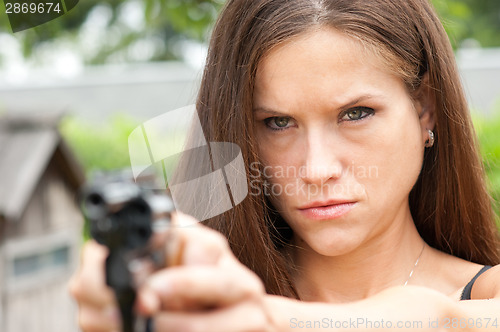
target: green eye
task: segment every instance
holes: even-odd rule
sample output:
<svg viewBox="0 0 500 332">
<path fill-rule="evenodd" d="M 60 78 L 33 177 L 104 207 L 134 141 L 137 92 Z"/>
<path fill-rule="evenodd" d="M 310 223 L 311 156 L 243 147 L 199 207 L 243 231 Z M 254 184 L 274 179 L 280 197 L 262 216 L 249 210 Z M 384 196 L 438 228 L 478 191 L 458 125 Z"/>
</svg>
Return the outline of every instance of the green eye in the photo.
<svg viewBox="0 0 500 332">
<path fill-rule="evenodd" d="M 354 120 L 359 120 L 362 116 L 363 115 L 363 111 L 359 109 L 354 109 L 356 110 L 352 110 L 348 111 L 347 115 L 349 119 Z"/>
<path fill-rule="evenodd" d="M 294 121 L 289 117 L 271 117 L 264 120 L 265 124 L 271 129 L 274 130 L 284 130 L 294 125 Z"/>
<path fill-rule="evenodd" d="M 289 122 L 289 118 L 285 117 L 275 117 L 273 123 L 278 127 L 283 128 L 287 126 Z"/>
<path fill-rule="evenodd" d="M 373 109 L 366 107 L 357 107 L 346 111 L 342 113 L 341 120 L 351 121 L 355 121 L 360 120 L 368 116 L 373 115 L 375 111 Z"/>
</svg>

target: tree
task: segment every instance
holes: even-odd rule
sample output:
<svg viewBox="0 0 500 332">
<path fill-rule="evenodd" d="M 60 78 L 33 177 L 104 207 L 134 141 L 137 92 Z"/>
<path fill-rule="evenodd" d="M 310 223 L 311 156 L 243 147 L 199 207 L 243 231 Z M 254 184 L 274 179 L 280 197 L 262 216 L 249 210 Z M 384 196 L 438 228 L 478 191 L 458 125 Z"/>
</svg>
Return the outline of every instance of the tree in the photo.
<svg viewBox="0 0 500 332">
<path fill-rule="evenodd" d="M 206 40 L 209 30 L 224 0 L 81 0 L 77 6 L 63 16 L 48 23 L 14 34 L 17 39 L 22 43 L 24 57 L 29 57 L 34 54 L 39 47 L 50 43 L 63 41 L 69 43 L 78 48 L 86 63 L 95 64 L 113 61 L 119 53 L 121 59 L 125 61 L 134 60 L 130 54 L 130 48 L 149 48 L 149 55 L 140 60 L 150 61 L 174 59 L 180 56 L 173 51 L 172 44 L 182 39 Z M 12 33 L 8 21 L 5 16 L 5 9 L 1 14 L 0 32 Z M 91 40 L 92 46 L 84 40 L 93 29 L 94 35 L 99 34 L 98 40 Z"/>
<path fill-rule="evenodd" d="M 500 1 L 496 0 L 431 0 L 436 8 L 455 48 L 461 45 L 464 40 L 471 39 L 477 40 L 482 47 L 496 47 L 500 46 Z"/>
</svg>

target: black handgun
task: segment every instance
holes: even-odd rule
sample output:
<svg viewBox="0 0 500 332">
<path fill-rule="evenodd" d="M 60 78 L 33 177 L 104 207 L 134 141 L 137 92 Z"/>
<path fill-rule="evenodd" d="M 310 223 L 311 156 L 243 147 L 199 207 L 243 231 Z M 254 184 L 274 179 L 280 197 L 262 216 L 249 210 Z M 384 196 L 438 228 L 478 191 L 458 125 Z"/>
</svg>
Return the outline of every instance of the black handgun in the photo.
<svg viewBox="0 0 500 332">
<path fill-rule="evenodd" d="M 168 228 L 171 222 L 171 214 L 174 210 L 174 205 L 168 194 L 144 189 L 133 182 L 118 178 L 101 178 L 93 184 L 83 189 L 81 196 L 81 208 L 84 215 L 89 222 L 90 234 L 96 241 L 109 249 L 109 254 L 105 262 L 106 282 L 114 291 L 121 314 L 123 332 L 147 331 L 151 329 L 151 321 L 139 322 L 136 318 L 133 308 L 136 297 L 136 289 L 132 271 L 137 268 L 138 262 L 148 260 L 158 267 L 163 266 L 165 261 L 162 250 L 154 250 L 151 245 L 151 237 L 155 231 Z"/>
</svg>

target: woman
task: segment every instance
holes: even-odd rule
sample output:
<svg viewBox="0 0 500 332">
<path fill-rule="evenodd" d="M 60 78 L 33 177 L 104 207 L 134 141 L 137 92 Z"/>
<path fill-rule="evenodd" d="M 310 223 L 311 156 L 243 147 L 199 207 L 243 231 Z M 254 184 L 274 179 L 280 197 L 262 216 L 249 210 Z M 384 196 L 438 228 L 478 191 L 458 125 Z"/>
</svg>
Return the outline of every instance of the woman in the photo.
<svg viewBox="0 0 500 332">
<path fill-rule="evenodd" d="M 197 107 L 207 141 L 230 141 L 240 145 L 248 170 L 250 196 L 232 210 L 205 223 L 225 236 L 203 227 L 178 230 L 167 252 L 170 261 L 176 259 L 179 265 L 152 275 L 140 290 L 137 310 L 154 318 L 157 331 L 285 331 L 297 328 L 335 328 L 356 329 L 401 328 L 434 330 L 438 328 L 499 329 L 500 295 L 499 241 L 473 130 L 451 48 L 439 20 L 426 0 L 230 0 L 224 8 L 213 32 Z M 71 289 L 80 306 L 79 321 L 84 331 L 106 331 L 118 328 L 112 295 L 104 286 L 102 272 L 103 249 L 92 242 L 86 246 L 81 270 L 72 281 Z M 188 216 L 177 214 L 178 222 L 189 220 Z"/>
</svg>

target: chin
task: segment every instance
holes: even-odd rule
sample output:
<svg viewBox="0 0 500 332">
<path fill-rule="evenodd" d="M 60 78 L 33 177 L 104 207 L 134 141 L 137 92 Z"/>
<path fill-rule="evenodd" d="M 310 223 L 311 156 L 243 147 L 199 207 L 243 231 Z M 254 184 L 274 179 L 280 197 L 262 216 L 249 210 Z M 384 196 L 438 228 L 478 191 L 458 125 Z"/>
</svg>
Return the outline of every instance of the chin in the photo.
<svg viewBox="0 0 500 332">
<path fill-rule="evenodd" d="M 311 250 L 320 255 L 330 257 L 340 256 L 349 253 L 359 247 L 362 241 L 359 237 L 353 234 L 347 234 L 347 232 L 339 231 L 325 231 L 321 234 L 317 234 L 313 236 L 303 237 L 297 242 L 294 242 L 300 247 Z"/>
</svg>

